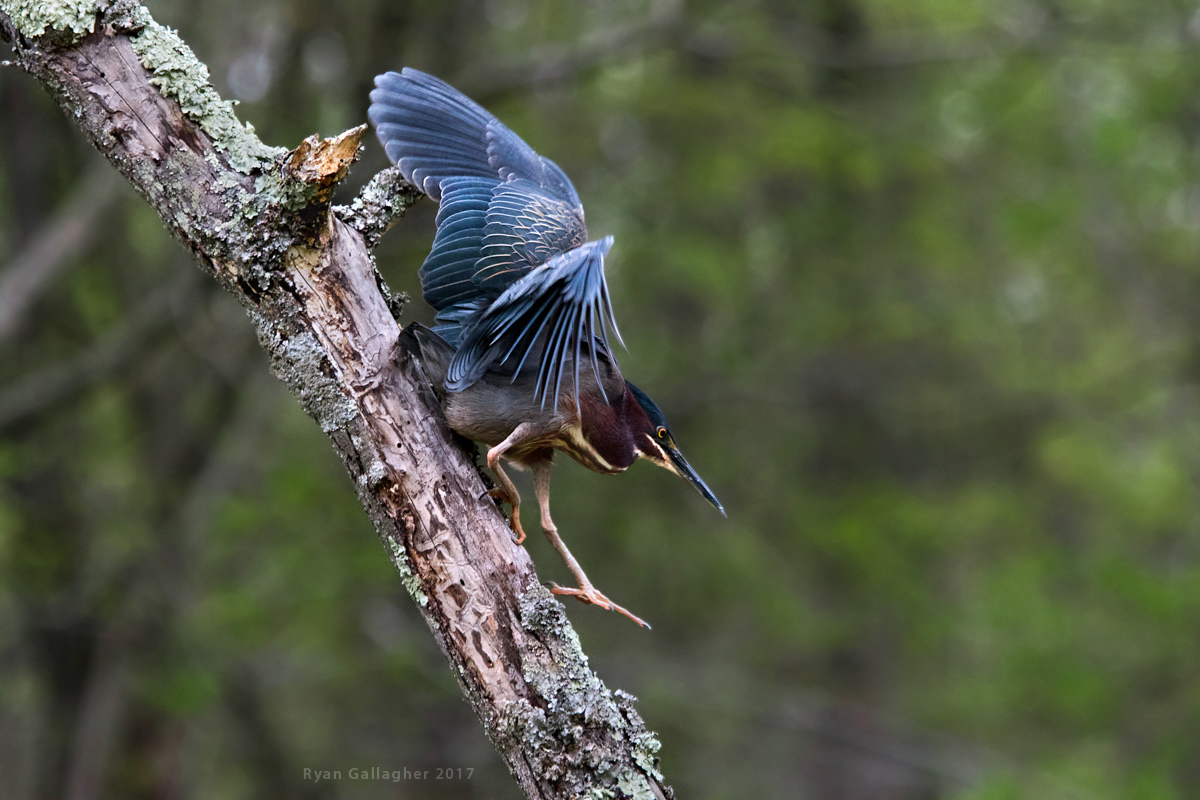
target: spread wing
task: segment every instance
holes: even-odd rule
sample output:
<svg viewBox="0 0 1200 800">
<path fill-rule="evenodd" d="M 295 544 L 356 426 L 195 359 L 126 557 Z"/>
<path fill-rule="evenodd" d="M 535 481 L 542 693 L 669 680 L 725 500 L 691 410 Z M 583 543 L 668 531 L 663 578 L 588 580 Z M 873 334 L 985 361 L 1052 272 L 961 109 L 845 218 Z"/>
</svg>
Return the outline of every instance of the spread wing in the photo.
<svg viewBox="0 0 1200 800">
<path fill-rule="evenodd" d="M 590 361 L 600 392 L 604 392 L 598 365 L 599 358 L 612 359 L 605 332 L 608 326 L 619 337 L 603 272 L 603 259 L 613 241 L 611 236 L 597 242 L 590 242 L 554 257 L 509 287 L 465 333 L 447 372 L 445 384 L 448 391 L 464 390 L 493 368 L 512 373 L 514 382 L 532 353 L 538 357 L 535 397 L 544 406 L 553 386 L 554 408 L 556 414 L 564 370 L 570 364 L 577 412 L 579 408 L 579 366 L 583 355 Z"/>
<path fill-rule="evenodd" d="M 376 78 L 368 115 L 390 160 L 399 166 L 405 177 L 440 204 L 434 244 L 419 273 L 425 298 L 439 313 L 439 321 L 461 324 L 487 301 L 492 301 L 536 266 L 587 241 L 583 209 L 574 187 L 560 168 L 537 153 L 487 111 L 443 81 L 407 67 L 401 73 L 389 72 Z"/>
<path fill-rule="evenodd" d="M 368 115 L 388 156 L 406 178 L 439 203 L 434 244 L 419 273 L 425 300 L 437 310 L 438 333 L 459 348 L 446 377 L 447 390 L 462 391 L 493 367 L 512 374 L 514 381 L 526 364 L 538 370 L 536 393 L 544 405 L 553 384 L 556 410 L 564 370 L 569 363 L 576 388 L 581 354 L 589 355 L 594 370 L 599 357 L 612 358 L 605 331 L 609 325 L 616 331 L 603 272 L 603 259 L 613 239 L 588 243 L 582 203 L 570 181 L 558 166 L 538 154 L 487 111 L 443 81 L 410 68 L 377 76 Z"/>
</svg>

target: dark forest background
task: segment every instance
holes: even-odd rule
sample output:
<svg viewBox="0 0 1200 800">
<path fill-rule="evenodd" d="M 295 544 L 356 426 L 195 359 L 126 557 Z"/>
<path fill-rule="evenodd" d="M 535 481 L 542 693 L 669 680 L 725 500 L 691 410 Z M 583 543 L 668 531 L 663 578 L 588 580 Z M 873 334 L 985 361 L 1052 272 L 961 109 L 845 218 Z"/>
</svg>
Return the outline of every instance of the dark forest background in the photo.
<svg viewBox="0 0 1200 800">
<path fill-rule="evenodd" d="M 784 2 L 470 0 L 466 2 L 153 0 L 151 13 L 178 30 L 268 144 L 293 146 L 314 131 L 329 136 L 364 121 L 373 74 L 407 64 L 438 74 L 478 99 L 570 175 L 584 200 L 592 236 L 617 236 L 607 272 L 628 351 L 621 364 L 665 409 L 684 451 L 730 510 L 724 520 L 677 478 L 645 465 L 609 479 L 564 460 L 555 473 L 555 521 L 597 586 L 656 626 L 646 633 L 620 617 L 568 601 L 568 611 L 600 676 L 638 696 L 646 722 L 663 736 L 663 770 L 682 797 L 850 800 L 1163 799 L 1200 797 L 1200 18 L 1193 3 L 1083 0 L 831 0 Z M 517 794 L 379 545 L 334 452 L 268 368 L 240 307 L 211 283 L 30 78 L 0 67 L 0 793 L 6 798 L 517 798 Z M 377 258 L 389 284 L 414 296 L 405 317 L 429 322 L 415 273 L 432 240 L 434 205 L 424 201 L 385 238 Z M 303 770 L 474 770 L 469 779 L 310 782 Z M 529 546 L 545 580 L 570 580 L 528 513 Z M 373 138 L 346 187 L 359 187 L 386 162 Z"/>
</svg>

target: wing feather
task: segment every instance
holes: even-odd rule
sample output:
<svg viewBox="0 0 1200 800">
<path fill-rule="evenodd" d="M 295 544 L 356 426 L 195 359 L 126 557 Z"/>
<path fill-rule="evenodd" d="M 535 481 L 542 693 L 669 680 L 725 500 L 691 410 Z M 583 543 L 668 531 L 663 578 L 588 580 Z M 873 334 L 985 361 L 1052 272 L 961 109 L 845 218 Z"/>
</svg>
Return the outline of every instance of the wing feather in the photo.
<svg viewBox="0 0 1200 800">
<path fill-rule="evenodd" d="M 602 266 L 613 238 L 588 243 L 583 207 L 569 179 L 557 165 L 542 156 L 480 106 L 438 78 L 407 68 L 377 76 L 369 116 L 388 156 L 409 181 L 439 203 L 434 244 L 419 273 L 425 298 L 437 311 L 437 332 L 458 349 L 447 370 L 446 388 L 460 392 L 492 369 L 511 374 L 514 381 L 528 365 L 538 367 L 534 391 L 544 406 L 553 391 L 555 411 L 565 375 L 573 382 L 578 410 L 579 364 L 586 354 L 603 393 L 598 361 L 612 358 L 606 332 L 611 328 L 619 340 Z"/>
<path fill-rule="evenodd" d="M 606 333 L 609 327 L 620 340 L 608 297 L 603 268 L 604 256 L 612 245 L 612 236 L 559 254 L 509 287 L 462 336 L 458 350 L 447 371 L 446 388 L 453 392 L 467 388 L 491 369 L 511 370 L 514 381 L 524 368 L 527 360 L 533 352 L 541 354 L 535 384 L 535 398 L 545 405 L 553 390 L 555 412 L 564 372 L 570 362 L 572 383 L 578 388 L 580 360 L 584 352 L 591 357 L 598 384 L 602 386 L 595 363 L 601 354 L 608 356 L 611 352 Z M 579 399 L 575 392 L 577 412 Z"/>
<path fill-rule="evenodd" d="M 492 301 L 532 269 L 587 240 L 582 206 L 573 185 L 558 166 L 538 154 L 486 110 L 441 80 L 407 67 L 401 73 L 390 72 L 377 77 L 369 115 L 388 156 L 411 182 L 441 204 L 437 217 L 438 231 L 431 254 L 420 271 L 424 296 L 440 313 L 468 298 L 470 287 L 462 286 L 462 248 L 477 246 L 473 290 Z"/>
</svg>

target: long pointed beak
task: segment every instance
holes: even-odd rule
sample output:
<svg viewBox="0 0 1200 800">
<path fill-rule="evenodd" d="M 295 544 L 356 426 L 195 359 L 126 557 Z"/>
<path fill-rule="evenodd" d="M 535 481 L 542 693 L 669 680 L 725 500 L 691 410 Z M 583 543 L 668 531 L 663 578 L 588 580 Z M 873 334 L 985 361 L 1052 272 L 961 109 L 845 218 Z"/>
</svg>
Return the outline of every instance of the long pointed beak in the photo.
<svg viewBox="0 0 1200 800">
<path fill-rule="evenodd" d="M 712 491 L 691 466 L 675 446 L 665 448 L 674 472 L 689 482 L 697 491 L 702 496 L 719 511 L 722 515 L 727 517 L 724 507 Z"/>
</svg>

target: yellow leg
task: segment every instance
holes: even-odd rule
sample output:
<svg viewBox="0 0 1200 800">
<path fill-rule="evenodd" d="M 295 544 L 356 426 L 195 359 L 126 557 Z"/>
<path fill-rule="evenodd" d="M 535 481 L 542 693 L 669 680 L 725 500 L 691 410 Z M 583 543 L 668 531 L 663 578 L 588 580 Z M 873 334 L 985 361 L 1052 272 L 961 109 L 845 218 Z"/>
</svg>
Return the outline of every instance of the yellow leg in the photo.
<svg viewBox="0 0 1200 800">
<path fill-rule="evenodd" d="M 512 507 L 510 526 L 515 544 L 522 544 L 526 536 L 520 522 L 520 496 L 511 480 L 500 465 L 500 458 L 512 447 L 537 430 L 536 426 L 523 422 L 503 441 L 487 451 L 487 464 L 501 485 L 498 489 L 493 490 L 489 494 L 509 503 Z"/>
<path fill-rule="evenodd" d="M 542 528 L 548 540 L 559 553 L 580 586 L 576 589 L 567 588 L 551 583 L 551 591 L 555 594 L 573 596 L 585 603 L 594 604 L 600 607 L 623 615 L 639 625 L 649 629 L 650 625 L 623 607 L 616 604 L 596 589 L 590 581 L 559 535 L 550 515 L 549 504 L 549 482 L 551 461 L 536 462 L 532 467 L 535 491 L 539 506 Z"/>
</svg>

